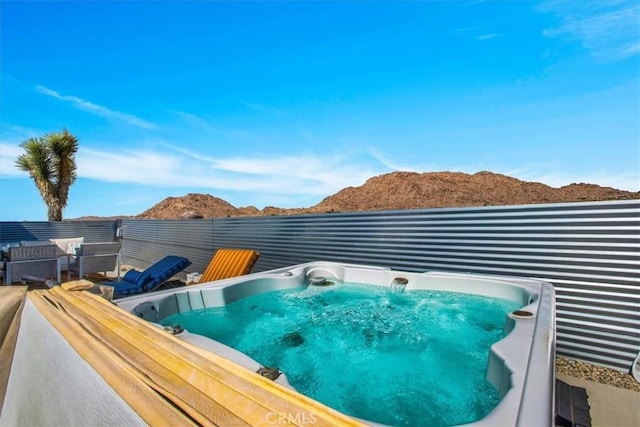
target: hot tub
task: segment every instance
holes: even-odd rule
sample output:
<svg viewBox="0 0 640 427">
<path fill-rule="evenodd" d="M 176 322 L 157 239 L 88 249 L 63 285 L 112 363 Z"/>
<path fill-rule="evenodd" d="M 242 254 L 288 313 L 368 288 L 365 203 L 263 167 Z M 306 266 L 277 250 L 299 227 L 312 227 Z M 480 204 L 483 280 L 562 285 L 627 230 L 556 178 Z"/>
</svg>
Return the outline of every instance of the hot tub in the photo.
<svg viewBox="0 0 640 427">
<path fill-rule="evenodd" d="M 512 426 L 539 425 L 552 426 L 554 422 L 553 393 L 555 369 L 555 300 L 553 287 L 548 283 L 539 280 L 515 277 L 439 272 L 414 273 L 397 271 L 378 267 L 321 262 L 312 262 L 225 280 L 130 297 L 115 301 L 118 306 L 148 321 L 158 324 L 169 316 L 214 307 L 223 307 L 235 302 L 270 291 L 297 290 L 343 283 L 367 284 L 386 288 L 391 292 L 432 291 L 452 292 L 497 298 L 515 303 L 515 309 L 504 315 L 503 338 L 491 345 L 486 356 L 486 380 L 494 387 L 500 398 L 496 406 L 481 419 L 473 421 L 467 425 L 482 426 L 508 425 Z M 177 336 L 223 356 L 251 370 L 267 376 L 271 373 L 262 365 L 245 354 L 212 339 L 178 328 L 175 332 Z M 274 380 L 284 386 L 294 388 L 287 379 L 286 371 L 281 375 L 274 375 Z M 360 413 L 357 418 L 373 425 L 388 425 L 371 420 Z M 452 425 L 443 420 L 442 425 Z"/>
</svg>

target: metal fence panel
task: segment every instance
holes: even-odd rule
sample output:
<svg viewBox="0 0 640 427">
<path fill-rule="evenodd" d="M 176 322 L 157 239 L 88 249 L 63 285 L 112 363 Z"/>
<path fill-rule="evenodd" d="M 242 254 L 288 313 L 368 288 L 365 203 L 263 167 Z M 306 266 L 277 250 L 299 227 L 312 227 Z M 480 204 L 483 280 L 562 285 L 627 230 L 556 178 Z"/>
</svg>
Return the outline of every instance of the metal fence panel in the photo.
<svg viewBox="0 0 640 427">
<path fill-rule="evenodd" d="M 85 242 L 90 243 L 106 242 L 115 241 L 118 221 L 114 220 L 97 220 L 95 221 L 88 221 L 30 222 L 26 221 L 14 222 L 0 222 L 0 243 L 18 242 L 24 240 L 38 240 L 54 238 L 64 238 L 85 237 Z"/>
<path fill-rule="evenodd" d="M 193 264 L 184 271 L 195 271 L 202 272 L 211 260 L 215 251 L 213 243 L 213 220 L 123 220 L 123 262 L 139 268 L 146 268 L 167 255 L 177 255 L 187 257 Z M 184 272 L 178 276 L 185 276 Z"/>
<path fill-rule="evenodd" d="M 558 354 L 577 358 L 627 372 L 640 348 L 640 200 L 624 201 L 386 211 L 308 215 L 226 218 L 210 220 L 150 221 L 125 221 L 125 259 L 148 264 L 166 254 L 181 254 L 196 261 L 189 271 L 202 271 L 216 249 L 223 247 L 253 248 L 262 253 L 253 272 L 318 260 L 375 265 L 410 271 L 440 270 L 533 277 L 548 281 L 554 285 L 557 295 Z"/>
<path fill-rule="evenodd" d="M 262 271 L 304 262 L 321 260 L 375 265 L 410 271 L 441 270 L 534 277 L 552 282 L 557 292 L 558 353 L 627 371 L 640 348 L 640 200 L 626 201 L 487 207 L 386 211 L 286 216 L 223 218 L 211 220 L 123 220 L 123 261 L 144 269 L 167 254 L 187 256 L 193 263 L 186 271 L 203 271 L 217 249 L 223 247 L 251 247 L 262 253 L 253 271 Z M 111 220 L 99 221 L 25 222 L 0 222 L 0 242 L 84 236 L 87 242 L 113 241 L 120 222 Z"/>
</svg>

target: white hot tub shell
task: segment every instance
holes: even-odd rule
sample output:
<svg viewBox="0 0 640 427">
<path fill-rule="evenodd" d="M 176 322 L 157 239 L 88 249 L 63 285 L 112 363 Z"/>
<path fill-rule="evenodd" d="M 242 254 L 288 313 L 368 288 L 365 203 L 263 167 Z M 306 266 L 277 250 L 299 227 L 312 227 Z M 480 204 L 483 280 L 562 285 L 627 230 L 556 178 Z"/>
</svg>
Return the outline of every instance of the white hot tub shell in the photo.
<svg viewBox="0 0 640 427">
<path fill-rule="evenodd" d="M 521 304 L 521 308 L 509 314 L 505 321 L 505 337 L 492 346 L 488 359 L 486 378 L 496 389 L 501 397 L 499 404 L 484 418 L 467 425 L 474 426 L 554 426 L 555 338 L 555 294 L 552 285 L 540 280 L 518 277 L 442 272 L 402 272 L 379 267 L 325 262 L 311 262 L 224 280 L 129 297 L 115 301 L 118 306 L 151 322 L 157 322 L 171 315 L 204 308 L 224 306 L 242 298 L 269 291 L 307 287 L 312 280 L 333 279 L 353 283 L 363 283 L 388 287 L 401 286 L 408 290 L 428 290 L 466 293 L 506 299 Z M 246 355 L 208 338 L 185 331 L 177 336 L 223 356 L 255 372 L 261 366 Z M 276 381 L 290 388 L 285 375 Z"/>
</svg>

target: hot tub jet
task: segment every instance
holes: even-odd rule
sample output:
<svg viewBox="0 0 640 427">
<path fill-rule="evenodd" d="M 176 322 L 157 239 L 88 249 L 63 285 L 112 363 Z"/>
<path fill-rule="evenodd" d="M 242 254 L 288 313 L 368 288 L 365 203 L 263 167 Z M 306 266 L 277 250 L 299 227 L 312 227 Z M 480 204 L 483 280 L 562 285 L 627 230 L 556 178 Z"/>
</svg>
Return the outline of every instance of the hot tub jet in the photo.
<svg viewBox="0 0 640 427">
<path fill-rule="evenodd" d="M 319 276 L 317 277 L 313 277 L 309 278 L 309 284 L 315 286 L 330 286 L 335 284 L 335 282 L 327 280 L 327 278 L 323 276 Z"/>
<path fill-rule="evenodd" d="M 176 335 L 182 333 L 184 330 L 182 326 L 180 325 L 167 325 L 163 327 L 164 330 L 172 335 Z"/>
<path fill-rule="evenodd" d="M 397 293 L 399 293 L 404 292 L 408 283 L 408 279 L 407 279 L 403 277 L 397 277 L 392 280 L 391 285 L 391 291 Z"/>
<path fill-rule="evenodd" d="M 271 380 L 275 380 L 280 376 L 282 372 L 278 370 L 280 369 L 274 368 L 270 368 L 262 366 L 255 372 L 266 378 Z"/>
</svg>

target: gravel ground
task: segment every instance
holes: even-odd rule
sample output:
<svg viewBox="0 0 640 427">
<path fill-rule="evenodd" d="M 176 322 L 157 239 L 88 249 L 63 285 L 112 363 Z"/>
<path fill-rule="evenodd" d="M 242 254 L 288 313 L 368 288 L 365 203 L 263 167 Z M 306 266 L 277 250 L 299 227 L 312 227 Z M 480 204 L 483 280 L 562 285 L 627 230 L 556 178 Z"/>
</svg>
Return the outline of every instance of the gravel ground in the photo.
<svg viewBox="0 0 640 427">
<path fill-rule="evenodd" d="M 562 374 L 595 382 L 610 385 L 629 390 L 640 392 L 640 384 L 630 374 L 576 360 L 560 357 L 556 357 L 556 372 Z"/>
</svg>

